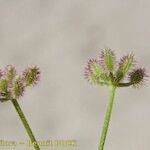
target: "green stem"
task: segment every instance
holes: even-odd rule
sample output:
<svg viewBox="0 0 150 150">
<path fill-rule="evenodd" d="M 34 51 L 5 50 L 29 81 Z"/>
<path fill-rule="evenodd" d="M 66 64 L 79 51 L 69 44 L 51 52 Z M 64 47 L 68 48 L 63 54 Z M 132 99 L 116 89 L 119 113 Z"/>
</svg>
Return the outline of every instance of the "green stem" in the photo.
<svg viewBox="0 0 150 150">
<path fill-rule="evenodd" d="M 103 150 L 104 148 L 104 146 L 105 142 L 108 129 L 111 116 L 113 104 L 115 93 L 116 87 L 112 85 L 111 87 L 110 85 L 110 90 L 109 101 L 107 105 L 105 116 L 103 125 L 102 130 L 100 142 L 99 146 L 99 150 Z"/>
<path fill-rule="evenodd" d="M 19 104 L 16 99 L 13 99 L 11 100 L 20 118 L 26 130 L 26 131 L 28 134 L 32 143 L 32 145 L 33 145 L 35 150 L 40 150 L 40 149 L 36 140 L 28 123 L 25 117 L 25 116 L 22 111 L 19 105 Z"/>
<path fill-rule="evenodd" d="M 116 86 L 121 87 L 127 87 L 132 85 L 134 83 L 128 82 L 130 83 L 120 83 Z"/>
</svg>

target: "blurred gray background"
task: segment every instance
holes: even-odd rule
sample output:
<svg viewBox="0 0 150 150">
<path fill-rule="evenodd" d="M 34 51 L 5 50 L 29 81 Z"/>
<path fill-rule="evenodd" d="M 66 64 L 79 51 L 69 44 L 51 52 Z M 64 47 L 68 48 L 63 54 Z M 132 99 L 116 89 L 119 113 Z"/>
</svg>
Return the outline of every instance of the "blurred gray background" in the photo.
<svg viewBox="0 0 150 150">
<path fill-rule="evenodd" d="M 28 66 L 37 64 L 42 69 L 42 78 L 40 83 L 36 86 L 27 90 L 24 97 L 18 100 L 38 140 L 73 139 L 77 140 L 77 148 L 66 147 L 62 148 L 58 147 L 54 147 L 40 148 L 47 150 L 71 150 L 75 149 L 80 150 L 97 150 L 105 108 L 108 96 L 108 90 L 106 87 L 92 86 L 85 80 L 83 74 L 84 66 L 88 58 L 93 57 L 97 57 L 101 48 L 107 46 L 115 50 L 119 56 L 123 54 L 131 51 L 135 53 L 141 64 L 149 67 L 150 61 L 150 1 L 145 0 L 79 0 L 0 0 L 0 67 L 2 68 L 9 64 L 15 65 L 19 73 Z M 146 150 L 150 149 L 150 102 L 149 98 L 150 94 L 150 86 L 148 85 L 140 89 L 125 88 L 117 90 L 115 102 L 109 130 L 105 147 L 105 150 Z M 0 104 L 0 139 L 19 141 L 25 141 L 28 139 L 22 124 L 13 107 L 10 102 Z M 24 146 L 17 146 L 16 150 L 23 150 L 32 149 Z M 11 148 L 0 147 L 0 150 L 6 149 L 11 150 Z"/>
</svg>

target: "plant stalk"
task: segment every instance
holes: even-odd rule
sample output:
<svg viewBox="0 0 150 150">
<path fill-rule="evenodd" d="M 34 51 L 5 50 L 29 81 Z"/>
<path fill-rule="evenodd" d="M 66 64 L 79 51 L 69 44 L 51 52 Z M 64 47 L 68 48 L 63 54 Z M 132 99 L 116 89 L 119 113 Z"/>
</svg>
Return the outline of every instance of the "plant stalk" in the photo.
<svg viewBox="0 0 150 150">
<path fill-rule="evenodd" d="M 109 95 L 109 99 L 106 109 L 104 121 L 102 129 L 101 138 L 100 139 L 99 150 L 103 150 L 104 148 L 104 146 L 107 134 L 108 129 L 111 116 L 113 104 L 115 94 L 116 86 L 111 85 L 110 88 Z"/>
<path fill-rule="evenodd" d="M 35 150 L 40 150 L 40 149 L 36 140 L 30 127 L 28 123 L 22 110 L 21 111 L 21 106 L 20 108 L 19 104 L 16 99 L 13 99 L 11 100 L 20 118 L 25 128 L 28 135 L 29 136 L 32 143 L 32 145 L 33 145 Z"/>
</svg>

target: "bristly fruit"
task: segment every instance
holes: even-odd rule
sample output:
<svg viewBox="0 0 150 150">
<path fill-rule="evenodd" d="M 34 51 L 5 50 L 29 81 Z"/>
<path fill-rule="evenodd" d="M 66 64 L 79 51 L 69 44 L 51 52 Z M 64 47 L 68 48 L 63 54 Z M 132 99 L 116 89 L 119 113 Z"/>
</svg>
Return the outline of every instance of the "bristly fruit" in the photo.
<svg viewBox="0 0 150 150">
<path fill-rule="evenodd" d="M 130 54 L 124 55 L 120 60 L 118 63 L 118 68 L 116 72 L 116 76 L 115 74 L 116 78 L 117 83 L 118 82 L 123 79 L 128 71 L 133 67 L 135 67 L 136 63 L 134 62 L 136 62 L 133 54 L 132 53 Z"/>
<path fill-rule="evenodd" d="M 2 77 L 4 72 L 0 69 L 0 79 Z"/>
<path fill-rule="evenodd" d="M 37 66 L 26 69 L 26 71 L 24 71 L 23 75 L 18 75 L 16 72 L 16 68 L 11 65 L 7 65 L 4 71 L 0 70 L 0 101 L 3 102 L 14 99 L 14 98 L 17 99 L 22 96 L 23 96 L 24 90 L 25 92 L 25 87 L 28 86 L 35 84 L 37 84 L 40 79 L 40 74 L 41 74 L 40 70 Z"/>
<path fill-rule="evenodd" d="M 19 98 L 21 95 L 22 97 L 25 89 L 24 83 L 21 77 L 22 76 L 16 76 L 12 87 L 13 95 L 15 99 Z"/>
<path fill-rule="evenodd" d="M 146 69 L 142 67 L 138 67 L 133 54 L 128 54 L 124 56 L 119 60 L 121 61 L 115 61 L 118 60 L 115 55 L 113 51 L 108 48 L 106 48 L 101 51 L 101 54 L 99 60 L 93 59 L 89 60 L 85 68 L 85 76 L 87 80 L 91 83 L 94 83 L 100 85 L 107 85 L 109 88 L 109 98 L 108 103 L 106 109 L 103 126 L 102 125 L 102 130 L 98 150 L 103 150 L 104 148 L 106 138 L 111 117 L 113 107 L 114 99 L 117 87 L 128 87 L 132 85 L 134 87 L 138 87 L 144 83 L 149 76 Z M 128 78 L 125 77 L 129 76 L 128 77 Z"/>
<path fill-rule="evenodd" d="M 16 75 L 16 71 L 15 67 L 11 65 L 7 65 L 4 71 L 4 75 L 7 80 L 10 81 L 14 79 Z"/>
<path fill-rule="evenodd" d="M 25 83 L 25 86 L 28 86 L 37 84 L 37 83 L 40 79 L 40 75 L 41 73 L 39 67 L 35 66 L 36 67 L 30 67 L 26 69 L 23 73 L 23 79 Z"/>
<path fill-rule="evenodd" d="M 138 87 L 139 87 L 139 86 L 144 84 L 144 80 L 145 82 L 149 76 L 147 72 L 146 68 L 142 68 L 144 67 L 140 68 L 136 68 L 134 69 L 130 72 L 129 73 L 129 78 L 130 82 L 134 85 L 132 86 Z"/>
<path fill-rule="evenodd" d="M 88 81 L 91 83 L 98 84 L 100 83 L 100 77 L 102 73 L 102 71 L 99 65 L 97 60 L 95 59 L 90 59 L 88 62 L 86 68 L 85 66 L 85 70 L 84 75 L 85 73 L 85 78 L 89 80 Z"/>
<path fill-rule="evenodd" d="M 124 87 L 132 85 L 134 86 L 138 86 L 142 84 L 145 80 L 145 79 L 149 77 L 145 68 L 137 68 L 137 63 L 133 54 L 128 54 L 122 57 L 119 62 L 115 61 L 117 60 L 115 54 L 111 49 L 107 48 L 101 51 L 101 53 L 99 61 L 98 61 L 95 59 L 93 59 L 89 60 L 85 68 L 85 74 L 86 80 L 87 78 L 89 82 L 92 83 L 103 85 L 104 84 L 108 85 L 112 85 L 120 87 Z M 128 73 L 129 75 L 128 82 L 124 82 L 124 79 Z M 132 70 L 131 72 L 129 71 Z"/>
<path fill-rule="evenodd" d="M 100 59 L 99 60 L 100 64 L 105 71 L 111 72 L 115 69 L 116 59 L 115 52 L 108 48 L 106 48 L 102 50 L 100 54 Z"/>
<path fill-rule="evenodd" d="M 6 79 L 0 79 L 0 91 L 5 92 L 7 91 L 8 87 L 8 83 Z"/>
</svg>

